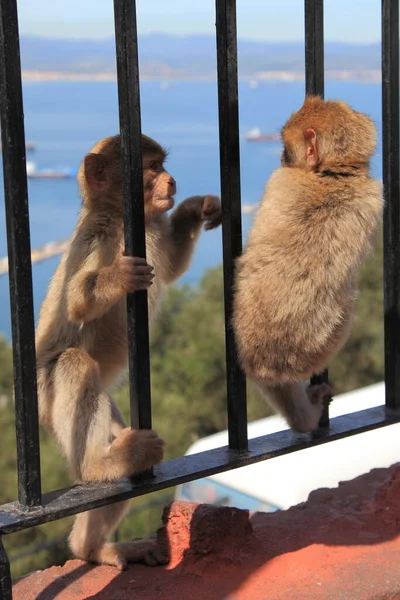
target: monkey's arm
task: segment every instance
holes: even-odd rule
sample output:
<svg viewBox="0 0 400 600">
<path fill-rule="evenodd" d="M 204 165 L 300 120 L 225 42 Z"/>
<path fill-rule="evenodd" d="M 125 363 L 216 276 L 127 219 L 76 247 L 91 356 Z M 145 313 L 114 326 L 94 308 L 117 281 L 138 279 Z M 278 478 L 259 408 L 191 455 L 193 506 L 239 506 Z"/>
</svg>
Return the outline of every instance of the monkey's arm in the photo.
<svg viewBox="0 0 400 600">
<path fill-rule="evenodd" d="M 99 270 L 91 270 L 78 273 L 69 283 L 67 297 L 67 309 L 69 321 L 83 323 L 102 317 L 124 294 L 122 286 L 119 286 L 114 276 L 112 267 L 106 267 Z"/>
<path fill-rule="evenodd" d="M 101 318 L 107 312 L 125 295 L 141 289 L 146 289 L 150 284 L 153 277 L 152 268 L 147 265 L 145 259 L 118 255 L 110 266 L 101 266 L 101 252 L 97 249 L 93 249 L 76 273 L 69 280 L 67 288 L 67 311 L 69 320 L 73 322 L 82 323 Z"/>
<path fill-rule="evenodd" d="M 185 273 L 189 266 L 193 254 L 194 248 L 199 236 L 202 225 L 205 221 L 205 230 L 216 228 L 221 222 L 221 207 L 219 198 L 211 195 L 205 196 L 196 196 L 190 197 L 183 201 L 175 210 L 170 218 L 170 229 L 167 249 L 170 265 L 169 277 L 167 283 L 172 283 Z"/>
</svg>

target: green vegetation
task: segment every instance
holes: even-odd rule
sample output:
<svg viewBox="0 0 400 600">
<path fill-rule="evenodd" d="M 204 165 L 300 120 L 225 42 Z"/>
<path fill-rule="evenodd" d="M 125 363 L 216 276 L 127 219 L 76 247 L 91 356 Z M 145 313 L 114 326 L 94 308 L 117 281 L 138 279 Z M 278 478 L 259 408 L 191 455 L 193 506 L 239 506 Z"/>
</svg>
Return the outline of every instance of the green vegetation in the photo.
<svg viewBox="0 0 400 600">
<path fill-rule="evenodd" d="M 218 268 L 209 271 L 198 285 L 176 287 L 170 291 L 152 334 L 151 353 L 154 427 L 167 442 L 167 458 L 179 456 L 198 438 L 226 428 L 225 363 L 222 270 Z M 332 365 L 330 371 L 336 394 L 342 392 L 383 380 L 382 261 L 382 247 L 380 243 L 375 254 L 364 267 L 361 276 L 361 292 L 352 336 L 346 347 Z M 67 519 L 5 537 L 4 543 L 11 559 L 40 544 L 40 549 L 29 555 L 12 561 L 13 576 L 17 577 L 27 572 L 65 561 L 68 555 L 65 539 L 72 520 Z M 17 493 L 14 420 L 12 397 L 12 372 L 11 349 L 0 338 L 0 504 L 14 500 Z M 134 514 L 125 519 L 118 533 L 121 538 L 138 537 L 153 533 L 158 526 L 163 505 L 172 497 L 173 489 L 137 499 L 133 504 Z M 64 463 L 54 443 L 45 433 L 41 431 L 42 482 L 45 491 L 66 486 L 69 482 Z M 248 385 L 249 421 L 269 415 L 268 408 Z M 114 394 L 124 413 L 128 416 L 128 391 L 126 383 Z M 60 540 L 56 546 L 45 544 L 56 539 Z"/>
</svg>

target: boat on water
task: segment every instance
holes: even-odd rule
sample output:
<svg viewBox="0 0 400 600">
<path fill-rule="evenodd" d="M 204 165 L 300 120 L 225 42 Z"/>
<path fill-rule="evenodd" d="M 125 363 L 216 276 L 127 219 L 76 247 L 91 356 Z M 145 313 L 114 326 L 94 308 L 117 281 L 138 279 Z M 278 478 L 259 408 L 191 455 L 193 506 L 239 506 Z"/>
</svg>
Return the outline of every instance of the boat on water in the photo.
<svg viewBox="0 0 400 600">
<path fill-rule="evenodd" d="M 263 134 L 258 128 L 254 128 L 246 133 L 245 138 L 248 141 L 255 142 L 272 141 L 272 142 L 281 140 L 281 136 L 278 132 L 267 134 L 269 133 Z"/>
<path fill-rule="evenodd" d="M 250 80 L 248 86 L 252 89 L 254 89 L 258 87 L 259 83 L 257 80 Z"/>
<path fill-rule="evenodd" d="M 35 163 L 26 161 L 26 165 L 27 179 L 66 179 L 73 178 L 76 174 L 76 169 L 66 168 L 62 168 L 58 169 L 54 168 L 37 169 Z"/>
</svg>

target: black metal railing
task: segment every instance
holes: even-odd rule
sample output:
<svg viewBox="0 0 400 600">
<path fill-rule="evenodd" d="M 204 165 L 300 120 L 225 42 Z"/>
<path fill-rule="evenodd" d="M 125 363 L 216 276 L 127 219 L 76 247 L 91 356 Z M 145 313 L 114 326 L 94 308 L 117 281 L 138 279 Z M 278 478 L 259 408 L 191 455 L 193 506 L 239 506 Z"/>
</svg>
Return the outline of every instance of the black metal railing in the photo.
<svg viewBox="0 0 400 600">
<path fill-rule="evenodd" d="M 386 203 L 384 223 L 385 297 L 385 355 L 386 405 L 329 420 L 327 411 L 318 432 L 295 440 L 288 430 L 248 441 L 245 379 L 236 361 L 235 343 L 229 325 L 232 309 L 232 288 L 235 259 L 242 251 L 238 106 L 236 8 L 235 0 L 216 0 L 220 154 L 223 221 L 224 292 L 226 328 L 227 401 L 229 446 L 167 461 L 153 469 L 153 474 L 134 482 L 123 481 L 110 485 L 79 485 L 41 495 L 41 490 L 30 245 L 20 58 L 16 0 L 0 0 L 0 103 L 12 321 L 15 390 L 18 479 L 18 501 L 0 506 L 0 536 L 77 513 L 288 453 L 400 421 L 400 237 L 399 204 L 399 75 L 398 0 L 382 0 L 383 177 Z M 144 256 L 145 246 L 141 151 L 141 130 L 135 0 L 115 0 L 115 18 L 121 139 L 124 166 L 123 185 L 125 204 L 125 240 L 127 253 Z M 151 410 L 147 307 L 147 294 L 141 291 L 128 299 L 130 354 L 131 424 L 136 427 L 151 427 Z M 306 92 L 324 95 L 323 40 L 323 0 L 305 0 Z M 0 540 L 0 600 L 10 600 L 12 596 L 9 561 Z"/>
<path fill-rule="evenodd" d="M 225 322 L 230 324 L 232 313 L 232 290 L 234 275 L 234 261 L 242 252 L 241 194 L 240 179 L 239 120 L 237 62 L 236 10 L 235 2 L 216 1 L 217 60 L 218 76 L 219 122 L 221 191 L 223 248 Z M 248 446 L 247 431 L 247 410 L 245 378 L 235 359 L 236 353 L 235 341 L 232 328 L 225 326 L 226 338 L 227 407 L 228 417 L 229 447 L 238 451 L 246 450 Z"/>
<path fill-rule="evenodd" d="M 399 205 L 400 199 L 399 172 L 399 5 L 398 0 L 382 0 L 382 124 L 383 146 L 383 180 L 386 204 L 384 218 L 384 315 L 386 403 L 387 407 L 394 409 L 400 409 L 400 340 L 397 334 L 400 326 L 400 214 Z"/>
<path fill-rule="evenodd" d="M 127 255 L 146 257 L 145 222 L 143 195 L 143 180 L 141 142 L 141 115 L 139 81 L 137 32 L 135 0 L 127 1 L 114 0 L 114 4 L 120 128 L 123 171 L 124 222 L 125 226 L 125 250 Z M 149 337 L 147 291 L 140 291 L 134 294 L 129 294 L 127 302 L 128 318 L 130 390 L 130 410 L 132 427 L 151 428 L 151 400 L 150 377 Z"/>
<path fill-rule="evenodd" d="M 305 83 L 306 93 L 312 95 L 318 95 L 324 98 L 324 26 L 323 1 L 305 0 Z M 329 427 L 329 404 L 325 402 L 323 412 L 320 419 L 319 426 L 325 428 Z M 323 373 L 314 375 L 310 384 L 316 384 L 328 382 L 328 372 L 326 369 Z"/>
</svg>

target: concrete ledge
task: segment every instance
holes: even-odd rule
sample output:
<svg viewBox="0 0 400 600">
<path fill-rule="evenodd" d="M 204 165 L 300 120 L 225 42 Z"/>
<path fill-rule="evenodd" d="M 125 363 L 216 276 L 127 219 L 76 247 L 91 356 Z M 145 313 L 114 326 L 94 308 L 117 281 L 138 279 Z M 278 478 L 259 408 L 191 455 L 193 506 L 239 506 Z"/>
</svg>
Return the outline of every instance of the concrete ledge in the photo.
<svg viewBox="0 0 400 600">
<path fill-rule="evenodd" d="M 249 518 L 248 512 L 231 508 L 175 502 L 164 509 L 163 524 L 158 533 L 159 543 L 168 546 L 172 562 L 166 567 L 151 568 L 135 564 L 122 573 L 110 567 L 98 567 L 75 560 L 23 578 L 14 584 L 14 600 L 282 600 L 400 600 L 400 463 L 388 469 L 374 470 L 333 490 L 321 489 L 311 494 L 308 502 L 282 512 L 266 514 L 259 513 Z"/>
</svg>

